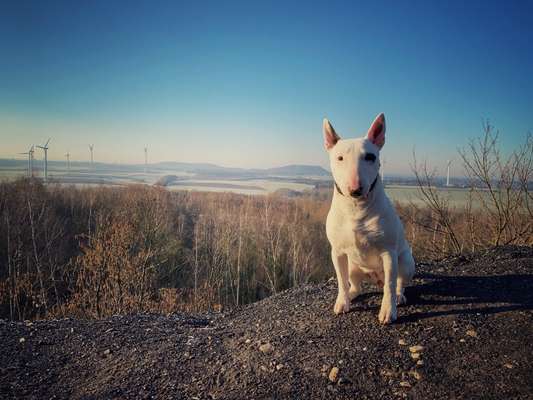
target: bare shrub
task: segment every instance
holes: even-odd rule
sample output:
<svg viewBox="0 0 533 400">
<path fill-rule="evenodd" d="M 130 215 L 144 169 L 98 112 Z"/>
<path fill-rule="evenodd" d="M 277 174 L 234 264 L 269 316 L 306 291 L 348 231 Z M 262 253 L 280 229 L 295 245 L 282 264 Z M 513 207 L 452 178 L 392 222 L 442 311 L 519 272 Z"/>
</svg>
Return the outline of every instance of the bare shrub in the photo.
<svg viewBox="0 0 533 400">
<path fill-rule="evenodd" d="M 533 216 L 531 206 L 531 193 L 529 189 L 529 185 L 533 177 L 533 137 L 528 134 L 524 145 L 513 151 L 507 157 L 503 156 L 498 145 L 498 134 L 487 121 L 484 125 L 484 137 L 470 141 L 468 147 L 459 151 L 470 183 L 472 194 L 488 217 L 480 222 L 484 223 L 483 235 L 475 235 L 476 247 L 483 247 L 489 245 L 512 244 L 531 244 L 533 228 Z"/>
<path fill-rule="evenodd" d="M 3 282 L 2 288 L 3 304 L 9 307 L 3 313 L 13 319 L 33 318 L 46 315 L 55 305 L 63 301 L 62 294 L 62 265 L 68 256 L 67 245 L 64 241 L 64 220 L 55 207 L 55 197 L 38 182 L 33 180 L 24 179 L 11 184 L 0 184 L 0 214 L 2 221 L 0 232 L 0 240 L 3 245 L 0 251 L 0 278 Z"/>
<path fill-rule="evenodd" d="M 412 169 L 418 184 L 419 196 L 425 207 L 412 204 L 409 208 L 399 207 L 416 252 L 425 256 L 438 257 L 486 248 L 490 246 L 508 244 L 533 245 L 533 224 L 530 186 L 533 174 L 533 140 L 531 134 L 527 135 L 525 144 L 505 157 L 500 150 L 498 144 L 498 134 L 490 124 L 483 124 L 484 136 L 471 141 L 468 147 L 459 151 L 469 183 L 469 198 L 465 206 L 452 206 L 446 194 L 439 190 L 435 183 L 435 172 L 430 170 L 426 163 L 418 163 L 415 155 Z"/>
</svg>

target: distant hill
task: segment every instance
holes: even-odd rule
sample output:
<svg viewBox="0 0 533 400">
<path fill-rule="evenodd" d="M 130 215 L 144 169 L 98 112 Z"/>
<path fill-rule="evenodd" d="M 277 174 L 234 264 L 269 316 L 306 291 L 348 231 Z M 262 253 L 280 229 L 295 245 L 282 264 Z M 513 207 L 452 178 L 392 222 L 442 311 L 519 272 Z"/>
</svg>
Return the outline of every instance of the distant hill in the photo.
<svg viewBox="0 0 533 400">
<path fill-rule="evenodd" d="M 246 174 L 249 170 L 241 168 L 225 167 L 209 163 L 197 163 L 175 162 L 161 162 L 149 165 L 149 169 L 159 169 L 163 170 L 185 172 L 195 174 L 207 175 L 213 174 L 217 175 L 221 174 L 226 175 L 239 175 Z"/>
<path fill-rule="evenodd" d="M 322 167 L 314 165 L 290 165 L 279 167 L 263 169 L 253 168 L 255 169 L 237 168 L 220 166 L 215 164 L 203 163 L 162 162 L 152 165 L 155 168 L 174 170 L 204 175 L 207 174 L 216 175 L 248 177 L 255 176 L 290 176 L 294 177 L 309 176 L 328 176 L 331 174 Z"/>
<path fill-rule="evenodd" d="M 154 172 L 154 171 L 177 172 L 191 174 L 197 177 L 217 177 L 250 178 L 274 176 L 283 177 L 319 177 L 328 176 L 331 174 L 322 167 L 314 165 L 289 165 L 280 167 L 261 169 L 256 168 L 250 169 L 220 166 L 215 164 L 207 163 L 165 162 L 148 164 L 148 170 Z M 121 171 L 131 173 L 142 173 L 145 167 L 144 164 L 130 164 L 108 163 L 94 162 L 95 169 L 99 171 Z M 14 168 L 23 169 L 27 168 L 27 160 L 21 159 L 0 159 L 0 169 L 5 168 Z M 66 169 L 66 162 L 49 160 L 49 166 L 50 170 L 62 170 Z M 90 163 L 86 161 L 71 161 L 71 169 L 90 169 Z M 35 159 L 34 164 L 35 169 L 41 169 L 43 164 L 42 160 Z"/>
<path fill-rule="evenodd" d="M 289 165 L 281 167 L 273 168 L 262 170 L 269 175 L 286 176 L 331 176 L 330 172 L 319 166 L 311 165 Z"/>
</svg>

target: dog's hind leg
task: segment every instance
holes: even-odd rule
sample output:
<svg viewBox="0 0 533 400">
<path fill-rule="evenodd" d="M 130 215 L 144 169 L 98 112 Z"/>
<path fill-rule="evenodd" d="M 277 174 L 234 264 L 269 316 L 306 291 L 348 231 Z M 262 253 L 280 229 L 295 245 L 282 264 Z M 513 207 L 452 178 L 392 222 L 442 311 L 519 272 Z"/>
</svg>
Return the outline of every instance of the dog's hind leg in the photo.
<svg viewBox="0 0 533 400">
<path fill-rule="evenodd" d="M 398 274 L 396 290 L 397 296 L 397 304 L 405 304 L 407 300 L 404 294 L 404 290 L 405 286 L 409 284 L 414 276 L 415 270 L 415 264 L 410 248 L 408 248 L 399 255 L 398 260 Z"/>
<path fill-rule="evenodd" d="M 361 283 L 366 275 L 359 269 L 357 265 L 350 263 L 349 272 L 349 276 L 350 288 L 348 293 L 350 301 L 354 299 L 362 293 Z"/>
</svg>

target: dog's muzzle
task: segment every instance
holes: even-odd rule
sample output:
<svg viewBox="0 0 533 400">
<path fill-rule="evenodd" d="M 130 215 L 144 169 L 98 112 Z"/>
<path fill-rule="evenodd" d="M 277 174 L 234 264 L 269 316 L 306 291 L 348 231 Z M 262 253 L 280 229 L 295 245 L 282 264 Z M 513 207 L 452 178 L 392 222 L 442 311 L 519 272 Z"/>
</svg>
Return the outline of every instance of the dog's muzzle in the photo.
<svg viewBox="0 0 533 400">
<path fill-rule="evenodd" d="M 358 189 L 350 191 L 349 195 L 354 198 L 358 198 L 362 196 L 362 188 L 358 188 Z M 377 182 L 379 175 L 380 174 L 378 174 L 372 183 L 369 190 L 369 194 L 373 190 Z M 339 194 L 344 196 L 344 194 L 341 190 L 337 183 L 334 180 L 334 185 Z"/>
</svg>

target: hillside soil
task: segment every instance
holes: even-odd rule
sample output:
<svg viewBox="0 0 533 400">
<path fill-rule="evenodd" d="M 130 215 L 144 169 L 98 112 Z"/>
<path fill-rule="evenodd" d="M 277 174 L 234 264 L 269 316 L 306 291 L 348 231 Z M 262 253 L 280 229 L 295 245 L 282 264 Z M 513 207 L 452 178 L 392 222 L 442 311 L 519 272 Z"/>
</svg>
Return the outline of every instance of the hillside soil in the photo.
<svg viewBox="0 0 533 400">
<path fill-rule="evenodd" d="M 418 266 L 416 279 L 406 292 L 408 304 L 399 308 L 399 321 L 389 326 L 379 325 L 377 317 L 381 295 L 374 287 L 366 287 L 365 294 L 353 301 L 350 313 L 335 317 L 332 310 L 336 295 L 336 282 L 332 280 L 318 285 L 308 285 L 280 293 L 263 301 L 225 313 L 194 315 L 128 315 L 93 321 L 69 319 L 19 323 L 0 321 L 0 398 L 5 399 L 270 399 L 532 399 L 533 393 L 533 249 L 525 247 L 500 247 L 483 252 Z"/>
</svg>

